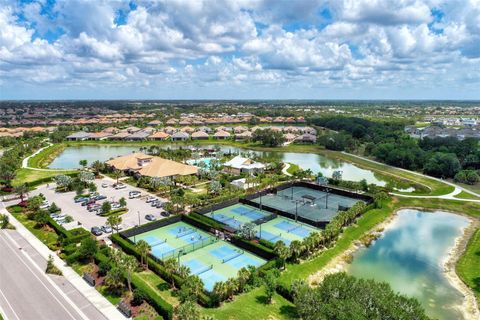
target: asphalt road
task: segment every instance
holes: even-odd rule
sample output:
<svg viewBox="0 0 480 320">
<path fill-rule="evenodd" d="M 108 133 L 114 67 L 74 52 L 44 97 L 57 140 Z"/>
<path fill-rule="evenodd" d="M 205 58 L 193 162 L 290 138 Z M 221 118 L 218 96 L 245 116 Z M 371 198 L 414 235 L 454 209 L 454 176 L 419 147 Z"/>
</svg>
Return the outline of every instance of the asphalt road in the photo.
<svg viewBox="0 0 480 320">
<path fill-rule="evenodd" d="M 47 262 L 14 231 L 6 230 L 0 230 L 0 308 L 5 318 L 11 320 L 37 320 L 44 319 L 48 320 L 93 319 L 105 319 L 101 313 L 91 304 L 62 277 L 45 274 L 44 269 Z"/>
</svg>

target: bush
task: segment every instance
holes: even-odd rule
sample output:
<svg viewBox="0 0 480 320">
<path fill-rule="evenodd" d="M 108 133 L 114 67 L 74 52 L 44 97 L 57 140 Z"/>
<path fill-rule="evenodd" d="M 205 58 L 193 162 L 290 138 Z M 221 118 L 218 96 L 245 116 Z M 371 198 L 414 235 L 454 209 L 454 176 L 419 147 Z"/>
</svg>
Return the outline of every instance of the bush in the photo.
<svg viewBox="0 0 480 320">
<path fill-rule="evenodd" d="M 143 298 L 162 316 L 166 319 L 172 319 L 173 315 L 173 307 L 169 303 L 164 300 L 155 292 L 151 288 L 147 286 L 144 282 L 138 275 L 134 274 L 132 278 L 132 284 L 135 289 L 134 292 L 134 300 L 135 298 L 135 291 L 140 290 L 144 294 Z"/>
<path fill-rule="evenodd" d="M 137 288 L 133 290 L 133 297 L 132 302 L 131 302 L 133 306 L 137 306 L 142 304 L 143 302 L 148 300 L 148 296 L 141 288 Z"/>
</svg>

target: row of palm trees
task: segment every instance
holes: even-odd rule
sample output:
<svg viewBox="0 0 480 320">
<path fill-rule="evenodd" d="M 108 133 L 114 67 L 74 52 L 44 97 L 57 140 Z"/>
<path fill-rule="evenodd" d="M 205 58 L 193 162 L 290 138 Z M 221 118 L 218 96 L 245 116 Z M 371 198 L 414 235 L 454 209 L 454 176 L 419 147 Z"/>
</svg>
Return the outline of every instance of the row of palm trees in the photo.
<svg viewBox="0 0 480 320">
<path fill-rule="evenodd" d="M 301 241 L 297 240 L 292 241 L 288 247 L 281 241 L 276 242 L 274 246 L 274 252 L 282 262 L 282 266 L 285 267 L 285 262 L 290 261 L 297 264 L 301 258 L 306 258 L 310 256 L 318 250 L 330 246 L 339 236 L 342 232 L 343 228 L 353 223 L 366 209 L 366 204 L 363 202 L 358 202 L 349 209 L 349 210 L 340 212 L 337 216 L 336 215 L 323 231 L 312 233 Z"/>
</svg>

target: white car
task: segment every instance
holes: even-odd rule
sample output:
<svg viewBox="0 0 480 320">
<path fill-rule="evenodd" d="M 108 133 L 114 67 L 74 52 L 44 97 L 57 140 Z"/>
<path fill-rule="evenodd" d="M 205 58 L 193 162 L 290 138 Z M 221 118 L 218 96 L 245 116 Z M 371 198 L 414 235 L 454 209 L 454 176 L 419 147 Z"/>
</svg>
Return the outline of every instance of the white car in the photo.
<svg viewBox="0 0 480 320">
<path fill-rule="evenodd" d="M 102 183 L 101 187 L 104 188 L 106 188 L 110 185 L 107 183 Z"/>
<path fill-rule="evenodd" d="M 117 190 L 124 189 L 126 188 L 126 185 L 123 184 L 119 184 L 115 186 L 116 191 Z"/>
<path fill-rule="evenodd" d="M 157 198 L 150 196 L 148 198 L 147 196 L 146 203 L 149 203 L 157 200 Z"/>
</svg>

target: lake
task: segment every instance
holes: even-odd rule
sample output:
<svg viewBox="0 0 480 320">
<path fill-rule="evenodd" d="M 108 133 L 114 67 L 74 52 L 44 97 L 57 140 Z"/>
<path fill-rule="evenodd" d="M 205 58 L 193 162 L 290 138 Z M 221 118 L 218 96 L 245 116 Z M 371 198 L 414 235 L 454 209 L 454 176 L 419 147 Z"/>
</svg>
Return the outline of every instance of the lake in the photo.
<svg viewBox="0 0 480 320">
<path fill-rule="evenodd" d="M 463 229 L 469 225 L 468 219 L 462 216 L 444 212 L 424 212 L 416 210 L 401 210 L 384 232 L 382 236 L 369 247 L 361 249 L 354 254 L 353 262 L 347 266 L 347 272 L 357 277 L 368 278 L 389 283 L 395 291 L 417 298 L 426 310 L 429 316 L 440 319 L 462 319 L 462 314 L 455 308 L 462 304 L 464 296 L 448 282 L 443 271 L 443 264 L 449 252 L 455 244 L 455 239 L 461 235 Z"/>
<path fill-rule="evenodd" d="M 325 177 L 331 177 L 334 171 L 341 170 L 343 180 L 359 181 L 365 179 L 369 184 L 372 183 L 381 186 L 385 186 L 389 182 L 385 178 L 380 176 L 372 171 L 360 168 L 352 164 L 339 160 L 328 158 L 322 155 L 311 153 L 279 152 L 263 152 L 222 145 L 218 147 L 223 153 L 247 153 L 260 155 L 285 162 L 292 163 L 298 165 L 305 170 L 309 169 L 315 173 L 321 172 Z M 140 146 L 100 145 L 88 146 L 68 147 L 57 157 L 49 164 L 48 168 L 61 169 L 71 169 L 80 168 L 79 160 L 87 160 L 89 165 L 96 160 L 105 161 L 118 156 L 140 151 Z M 157 145 L 161 148 L 185 148 L 185 146 L 173 145 Z M 398 189 L 401 191 L 412 191 L 415 189 Z M 214 148 L 215 146 L 211 145 L 207 145 L 202 147 Z"/>
</svg>

